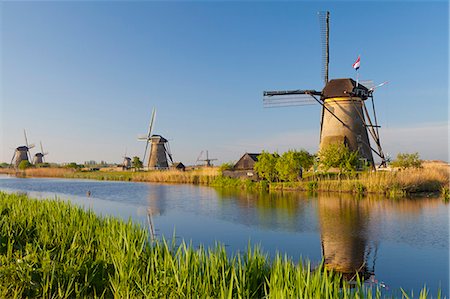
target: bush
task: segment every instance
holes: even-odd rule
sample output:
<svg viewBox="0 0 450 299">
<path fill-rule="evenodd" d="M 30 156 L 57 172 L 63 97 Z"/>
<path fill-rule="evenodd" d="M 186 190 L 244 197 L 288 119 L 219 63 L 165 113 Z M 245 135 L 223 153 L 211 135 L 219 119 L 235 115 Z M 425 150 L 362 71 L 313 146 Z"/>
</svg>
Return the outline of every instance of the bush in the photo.
<svg viewBox="0 0 450 299">
<path fill-rule="evenodd" d="M 339 143 L 332 143 L 325 147 L 320 150 L 318 154 L 319 158 L 319 162 L 326 172 L 328 170 L 331 168 L 339 168 L 339 173 L 355 171 L 358 165 L 359 161 L 359 155 L 357 151 L 351 151 L 346 145 Z"/>
<path fill-rule="evenodd" d="M 314 156 L 310 154 L 305 150 L 296 151 L 294 150 L 290 150 L 282 154 L 282 156 L 277 159 L 276 165 L 276 169 L 278 176 L 281 181 L 290 182 L 297 181 L 302 178 L 302 173 L 303 169 L 309 169 L 313 164 L 314 160 Z"/>
<path fill-rule="evenodd" d="M 143 168 L 143 163 L 140 159 L 139 157 L 135 156 L 134 156 L 132 160 L 132 167 L 136 169 L 140 169 Z"/>
<path fill-rule="evenodd" d="M 280 156 L 276 153 L 272 154 L 268 152 L 262 151 L 261 155 L 258 156 L 258 161 L 254 164 L 254 169 L 260 178 L 264 179 L 270 182 L 273 182 L 279 179 L 278 177 L 278 173 L 276 167 L 277 161 Z"/>
<path fill-rule="evenodd" d="M 234 166 L 234 163 L 230 162 L 226 162 L 228 163 L 223 163 L 219 168 L 220 173 L 221 173 L 226 170 L 233 170 Z"/>
<path fill-rule="evenodd" d="M 418 152 L 410 154 L 406 153 L 399 153 L 397 156 L 396 160 L 390 163 L 392 167 L 397 167 L 405 169 L 408 168 L 421 168 L 422 166 L 422 161 L 420 158 Z"/>
<path fill-rule="evenodd" d="M 64 167 L 74 169 L 78 169 L 82 168 L 82 166 L 77 164 L 78 163 L 72 162 L 70 163 L 69 163 Z"/>
<path fill-rule="evenodd" d="M 24 170 L 33 166 L 32 165 L 28 160 L 23 160 L 19 163 L 18 167 L 20 170 Z"/>
</svg>

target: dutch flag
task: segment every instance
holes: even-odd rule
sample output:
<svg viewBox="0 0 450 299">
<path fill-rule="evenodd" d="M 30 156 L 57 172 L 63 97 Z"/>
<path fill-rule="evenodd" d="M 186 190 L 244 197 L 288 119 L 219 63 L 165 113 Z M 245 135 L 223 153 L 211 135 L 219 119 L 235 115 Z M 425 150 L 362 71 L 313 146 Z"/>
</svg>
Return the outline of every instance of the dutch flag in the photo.
<svg viewBox="0 0 450 299">
<path fill-rule="evenodd" d="M 360 66 L 360 56 L 358 56 L 357 60 L 354 62 L 353 67 L 355 70 L 358 70 Z"/>
</svg>

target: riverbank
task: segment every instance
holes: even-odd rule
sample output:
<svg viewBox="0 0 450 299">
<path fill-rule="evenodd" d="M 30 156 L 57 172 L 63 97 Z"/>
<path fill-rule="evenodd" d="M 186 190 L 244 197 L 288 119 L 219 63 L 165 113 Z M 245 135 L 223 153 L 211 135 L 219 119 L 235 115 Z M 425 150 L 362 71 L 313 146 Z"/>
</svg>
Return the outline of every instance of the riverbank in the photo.
<svg viewBox="0 0 450 299">
<path fill-rule="evenodd" d="M 371 289 L 358 280 L 352 286 L 338 274 L 329 271 L 320 266 L 312 271 L 308 261 L 296 263 L 287 258 L 277 257 L 271 260 L 255 246 L 242 253 L 231 254 L 219 245 L 212 249 L 194 249 L 184 244 L 178 246 L 161 241 L 151 242 L 146 229 L 114 218 L 102 218 L 65 202 L 50 200 L 35 200 L 23 195 L 0 193 L 0 298 L 49 297 L 162 298 L 166 297 L 263 298 L 372 298 L 386 291 L 375 287 Z M 389 296 L 401 297 L 403 290 L 390 290 Z M 427 298 L 427 290 L 423 289 L 421 298 Z"/>
<path fill-rule="evenodd" d="M 245 179 L 234 179 L 222 176 L 219 168 L 204 168 L 185 171 L 172 170 L 160 171 L 76 171 L 64 168 L 40 168 L 28 169 L 22 172 L 16 172 L 9 169 L 2 171 L 12 175 L 28 177 L 55 177 L 103 180 L 167 183 L 197 184 L 209 186 L 229 188 L 237 188 L 245 190 L 290 191 L 325 192 L 341 192 L 359 194 L 381 194 L 390 197 L 418 194 L 442 194 L 448 201 L 449 193 L 450 169 L 448 164 L 436 163 L 424 163 L 422 168 L 412 168 L 400 170 L 368 172 L 363 172 L 339 176 L 335 174 L 316 174 L 306 173 L 303 180 L 295 182 L 255 182 Z"/>
</svg>

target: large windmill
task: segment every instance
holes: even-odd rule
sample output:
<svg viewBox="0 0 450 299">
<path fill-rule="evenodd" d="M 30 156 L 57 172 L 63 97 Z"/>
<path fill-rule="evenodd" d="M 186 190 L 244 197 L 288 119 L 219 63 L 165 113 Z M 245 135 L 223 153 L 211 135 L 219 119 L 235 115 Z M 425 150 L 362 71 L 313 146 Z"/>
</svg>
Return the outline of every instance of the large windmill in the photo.
<svg viewBox="0 0 450 299">
<path fill-rule="evenodd" d="M 310 89 L 304 90 L 264 91 L 263 96 L 264 107 L 300 106 L 320 103 L 322 107 L 320 137 L 320 144 L 319 148 L 321 149 L 332 143 L 341 143 L 347 145 L 350 150 L 359 152 L 360 157 L 364 159 L 374 167 L 373 152 L 381 158 L 381 165 L 386 165 L 386 160 L 383 152 L 381 146 L 375 109 L 373 94 L 377 86 L 368 86 L 370 82 L 362 84 L 350 78 L 328 80 L 329 52 L 329 12 L 319 13 L 321 27 L 323 76 L 325 87 L 320 91 Z M 371 114 L 366 106 L 367 100 L 371 100 Z M 371 136 L 376 148 L 372 147 L 369 140 L 369 135 Z"/>
<path fill-rule="evenodd" d="M 10 164 L 12 165 L 14 161 L 14 165 L 16 169 L 22 161 L 30 161 L 29 156 L 31 159 L 31 156 L 29 152 L 30 149 L 34 147 L 34 144 L 29 145 L 27 139 L 26 132 L 24 129 L 25 145 L 26 146 L 20 146 L 16 148 L 12 159 Z"/>
<path fill-rule="evenodd" d="M 143 159 L 144 164 L 149 142 L 151 145 L 149 157 L 148 164 L 148 169 L 165 169 L 169 168 L 168 158 L 172 164 L 173 162 L 172 156 L 169 144 L 167 139 L 160 135 L 152 134 L 153 126 L 156 113 L 155 107 L 153 108 L 151 120 L 149 126 L 148 134 L 144 137 L 139 137 L 138 140 L 144 140 L 146 143 Z"/>
<path fill-rule="evenodd" d="M 48 152 L 44 152 L 42 144 L 42 142 L 40 142 L 40 144 L 41 152 L 39 152 L 34 155 L 33 162 L 34 165 L 41 164 L 45 162 L 44 160 L 44 156 L 48 154 Z"/>
</svg>

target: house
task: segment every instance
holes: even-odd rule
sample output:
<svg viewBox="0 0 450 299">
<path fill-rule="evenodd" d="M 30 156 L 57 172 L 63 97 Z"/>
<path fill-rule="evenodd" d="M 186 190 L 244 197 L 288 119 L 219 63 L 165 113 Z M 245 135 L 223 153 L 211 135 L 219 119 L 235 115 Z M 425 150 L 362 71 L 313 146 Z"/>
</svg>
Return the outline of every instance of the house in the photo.
<svg viewBox="0 0 450 299">
<path fill-rule="evenodd" d="M 185 167 L 183 163 L 179 162 L 176 162 L 172 164 L 171 169 L 182 171 L 185 171 Z"/>
<path fill-rule="evenodd" d="M 259 153 L 245 153 L 238 161 L 234 166 L 232 170 L 227 170 L 223 171 L 223 175 L 233 178 L 246 178 L 255 181 L 259 180 L 258 176 L 254 170 L 254 164 L 258 161 Z"/>
</svg>

